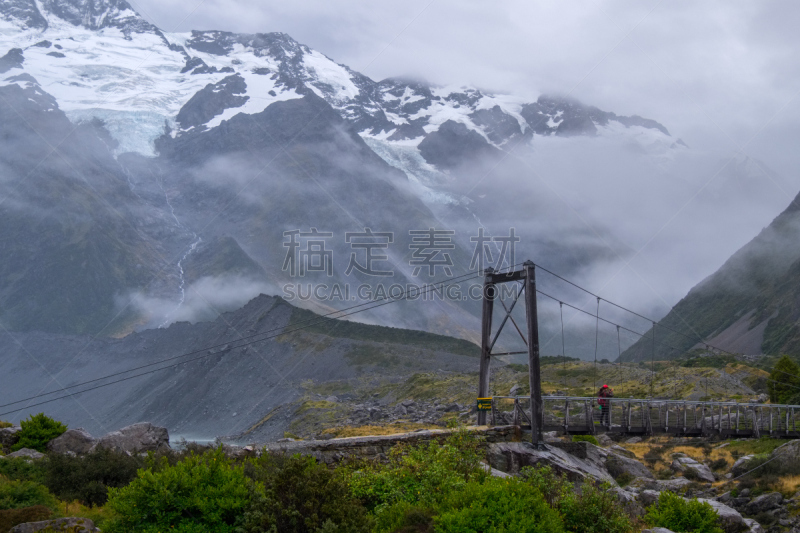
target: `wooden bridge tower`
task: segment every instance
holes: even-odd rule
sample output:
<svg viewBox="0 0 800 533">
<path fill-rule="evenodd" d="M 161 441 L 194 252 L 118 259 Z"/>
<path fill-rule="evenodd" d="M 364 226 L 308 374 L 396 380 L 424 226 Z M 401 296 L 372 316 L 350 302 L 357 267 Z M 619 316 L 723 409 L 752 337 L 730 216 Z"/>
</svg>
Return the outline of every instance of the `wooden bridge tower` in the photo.
<svg viewBox="0 0 800 533">
<path fill-rule="evenodd" d="M 491 267 L 485 270 L 483 293 L 480 368 L 478 398 L 485 398 L 489 397 L 490 365 L 491 356 L 528 353 L 531 415 L 532 444 L 538 448 L 544 448 L 542 433 L 544 420 L 541 387 L 538 321 L 535 272 L 535 264 L 529 260 L 524 263 L 522 269 L 509 272 L 495 272 Z M 501 332 L 509 320 L 527 345 L 527 352 L 492 353 L 493 348 Z M 494 303 L 497 298 L 498 284 L 522 282 L 522 286 L 515 296 L 509 308 L 502 299 L 498 299 L 506 313 L 497 330 L 492 337 L 492 323 Z M 524 294 L 527 334 L 523 333 L 511 314 L 519 298 Z M 478 410 L 478 425 L 486 425 L 486 411 Z"/>
</svg>

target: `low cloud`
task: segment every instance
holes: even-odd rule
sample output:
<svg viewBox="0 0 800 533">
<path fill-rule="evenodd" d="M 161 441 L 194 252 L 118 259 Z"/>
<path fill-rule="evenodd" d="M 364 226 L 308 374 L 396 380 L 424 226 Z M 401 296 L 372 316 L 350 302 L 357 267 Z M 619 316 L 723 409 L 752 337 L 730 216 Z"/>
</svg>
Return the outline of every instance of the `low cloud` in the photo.
<svg viewBox="0 0 800 533">
<path fill-rule="evenodd" d="M 213 320 L 222 313 L 238 309 L 260 294 L 275 295 L 280 293 L 277 287 L 265 282 L 234 276 L 220 276 L 218 277 L 203 277 L 186 288 L 184 301 L 180 302 L 180 294 L 170 297 L 163 297 L 137 292 L 132 293 L 123 301 L 130 302 L 130 307 L 145 319 L 146 323 L 142 328 L 164 327 L 177 322 L 188 322 L 193 323 Z"/>
</svg>

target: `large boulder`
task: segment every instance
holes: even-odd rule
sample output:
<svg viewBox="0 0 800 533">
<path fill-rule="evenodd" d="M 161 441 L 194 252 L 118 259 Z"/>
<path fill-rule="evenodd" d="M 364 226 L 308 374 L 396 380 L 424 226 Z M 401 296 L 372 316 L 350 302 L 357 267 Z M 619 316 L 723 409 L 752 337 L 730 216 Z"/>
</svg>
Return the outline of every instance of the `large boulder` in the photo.
<svg viewBox="0 0 800 533">
<path fill-rule="evenodd" d="M 754 458 L 754 455 L 745 455 L 736 460 L 732 466 L 730 473 L 735 477 L 744 474 L 748 469 L 748 464 L 750 460 Z"/>
<path fill-rule="evenodd" d="M 629 450 L 617 444 L 613 444 L 607 449 L 611 452 L 634 459 L 637 458 L 635 454 Z"/>
<path fill-rule="evenodd" d="M 755 519 L 744 518 L 744 521 L 749 530 L 747 533 L 765 533 L 763 528 Z"/>
<path fill-rule="evenodd" d="M 783 502 L 783 495 L 779 492 L 770 493 L 761 495 L 755 498 L 745 505 L 745 512 L 750 515 L 754 515 L 775 509 L 781 506 Z"/>
<path fill-rule="evenodd" d="M 50 441 L 47 446 L 48 451 L 61 454 L 70 453 L 80 455 L 88 453 L 96 443 L 96 439 L 91 436 L 86 430 L 82 428 L 70 429 L 58 437 Z"/>
<path fill-rule="evenodd" d="M 654 490 L 646 489 L 639 493 L 638 498 L 639 502 L 645 507 L 649 507 L 657 502 L 660 496 L 660 493 Z"/>
<path fill-rule="evenodd" d="M 714 510 L 720 518 L 720 525 L 726 533 L 737 533 L 747 531 L 751 528 L 744 522 L 744 519 L 740 513 L 734 509 L 718 501 L 709 499 L 698 498 L 698 501 L 708 503 Z"/>
<path fill-rule="evenodd" d="M 96 448 L 106 448 L 124 452 L 133 453 L 152 451 L 157 451 L 163 449 L 169 449 L 169 437 L 167 428 L 155 426 L 150 423 L 145 422 L 131 425 L 110 433 L 100 438 L 93 447 Z"/>
<path fill-rule="evenodd" d="M 43 530 L 54 531 L 70 531 L 76 533 L 90 533 L 101 532 L 95 526 L 92 520 L 87 518 L 69 517 L 37 522 L 31 522 L 20 524 L 12 528 L 9 533 L 35 533 Z"/>
<path fill-rule="evenodd" d="M 632 482 L 633 486 L 643 489 L 656 491 L 657 492 L 668 491 L 676 493 L 683 493 L 685 490 L 692 482 L 685 478 L 678 478 L 667 480 L 657 480 L 646 478 L 638 478 Z"/>
<path fill-rule="evenodd" d="M 31 459 L 35 460 L 43 458 L 46 455 L 35 450 L 27 448 L 23 448 L 19 450 L 9 454 L 4 457 L 9 458 L 14 458 L 19 457 Z"/>
<path fill-rule="evenodd" d="M 682 472 L 686 477 L 693 478 L 707 482 L 713 483 L 715 478 L 709 467 L 684 454 L 678 454 L 671 465 L 671 470 Z"/>
<path fill-rule="evenodd" d="M 589 444 L 590 450 L 582 458 L 567 452 L 557 446 L 549 445 L 546 450 L 538 450 L 528 443 L 514 442 L 489 443 L 486 450 L 487 459 L 491 467 L 504 472 L 514 474 L 519 472 L 525 466 L 547 465 L 552 467 L 557 473 L 566 475 L 569 480 L 575 482 L 581 482 L 587 479 L 606 481 L 613 483 L 613 479 L 604 468 L 603 461 L 605 457 L 596 455 L 593 449 L 605 451 L 600 448 Z M 587 447 L 576 447 L 576 449 L 584 449 Z M 587 444 L 589 443 L 569 443 L 573 444 Z"/>
<path fill-rule="evenodd" d="M 13 427 L 1 428 L 0 431 L 0 451 L 6 452 L 10 451 L 11 447 L 16 444 L 19 440 L 19 432 L 21 431 L 21 427 L 17 426 L 11 426 Z"/>
<path fill-rule="evenodd" d="M 610 446 L 614 444 L 614 442 L 608 435 L 604 434 L 597 434 L 596 438 L 598 442 L 601 446 L 606 447 Z"/>
<path fill-rule="evenodd" d="M 608 492 L 614 496 L 618 502 L 629 515 L 639 517 L 644 515 L 645 513 L 644 509 L 638 500 L 637 495 L 632 492 L 626 490 L 619 487 L 612 487 Z"/>
<path fill-rule="evenodd" d="M 630 476 L 633 478 L 638 478 L 655 479 L 655 477 L 645 465 L 637 460 L 613 452 L 609 452 L 605 462 L 605 465 L 610 475 L 616 479 L 624 475 Z"/>
</svg>

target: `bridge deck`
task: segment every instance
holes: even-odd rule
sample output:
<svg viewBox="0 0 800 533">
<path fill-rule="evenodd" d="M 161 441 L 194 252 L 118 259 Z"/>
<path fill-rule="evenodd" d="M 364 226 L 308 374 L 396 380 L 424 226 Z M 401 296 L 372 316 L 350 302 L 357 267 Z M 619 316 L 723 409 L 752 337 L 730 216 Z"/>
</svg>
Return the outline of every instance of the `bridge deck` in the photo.
<svg viewBox="0 0 800 533">
<path fill-rule="evenodd" d="M 544 406 L 544 430 L 563 432 L 569 434 L 592 434 L 600 432 L 611 432 L 637 435 L 668 434 L 678 436 L 701 436 L 720 435 L 726 437 L 752 437 L 769 436 L 787 438 L 800 438 L 800 405 L 785 405 L 749 403 L 677 400 L 611 398 L 607 419 L 601 419 L 601 411 L 595 397 L 544 396 L 543 400 Z M 530 426 L 530 398 L 519 396 L 497 396 L 492 399 L 491 423 Z"/>
</svg>

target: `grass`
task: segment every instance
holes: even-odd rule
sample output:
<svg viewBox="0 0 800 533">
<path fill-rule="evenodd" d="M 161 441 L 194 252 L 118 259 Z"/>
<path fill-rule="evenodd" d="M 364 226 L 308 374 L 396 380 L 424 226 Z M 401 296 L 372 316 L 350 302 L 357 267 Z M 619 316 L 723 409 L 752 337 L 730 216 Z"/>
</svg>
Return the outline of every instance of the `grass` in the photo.
<svg viewBox="0 0 800 533">
<path fill-rule="evenodd" d="M 326 435 L 331 435 L 337 438 L 369 436 L 391 435 L 411 432 L 423 429 L 435 429 L 440 430 L 444 428 L 435 425 L 405 422 L 398 422 L 393 424 L 385 425 L 347 426 L 329 428 L 321 432 Z"/>
<path fill-rule="evenodd" d="M 421 331 L 364 324 L 344 320 L 336 321 L 336 327 L 332 328 L 330 323 L 326 323 L 306 325 L 306 330 L 332 337 L 410 346 L 416 346 L 427 349 L 474 357 L 480 357 L 480 349 L 477 345 L 465 340 Z M 306 324 L 320 317 L 311 311 L 298 308 L 293 308 L 289 326 L 302 323 Z"/>
</svg>

